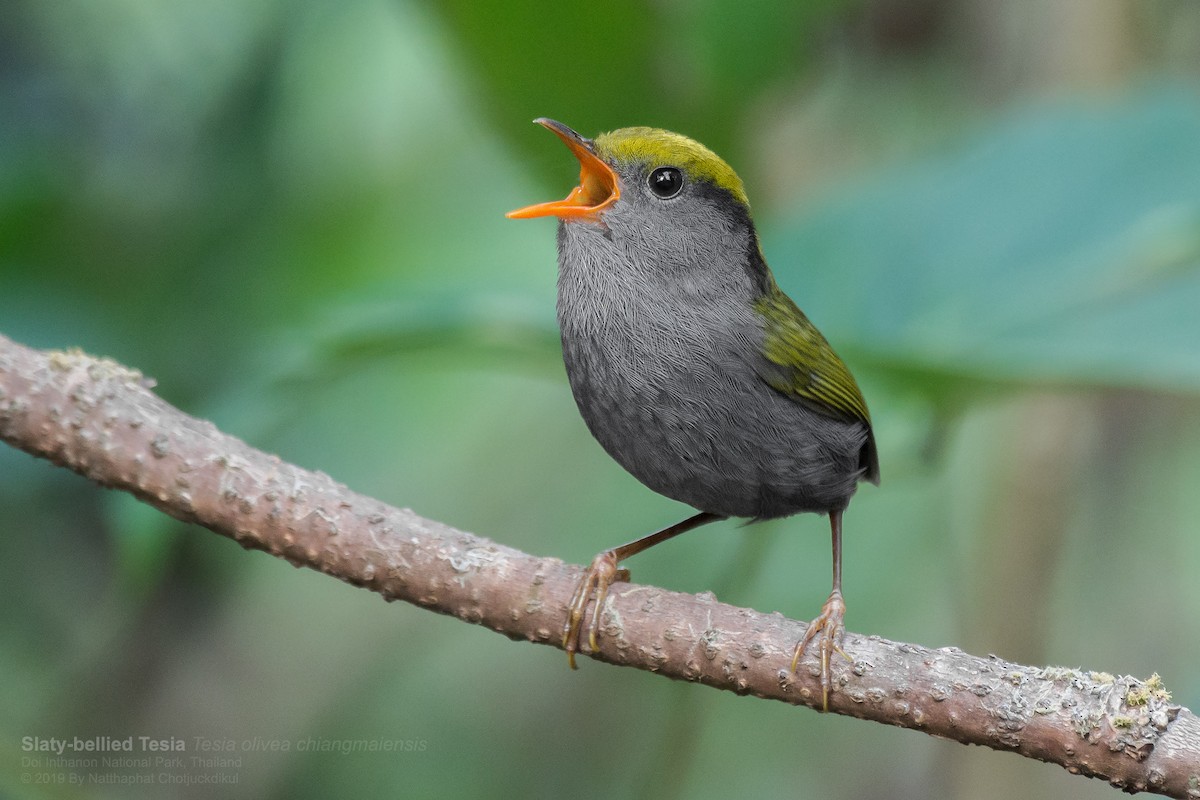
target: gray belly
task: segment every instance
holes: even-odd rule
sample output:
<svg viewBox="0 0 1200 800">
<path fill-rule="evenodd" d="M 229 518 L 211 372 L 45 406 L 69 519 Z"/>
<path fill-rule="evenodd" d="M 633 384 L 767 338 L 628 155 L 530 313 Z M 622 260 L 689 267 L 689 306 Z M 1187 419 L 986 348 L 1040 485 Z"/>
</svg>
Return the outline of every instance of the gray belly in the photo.
<svg viewBox="0 0 1200 800">
<path fill-rule="evenodd" d="M 617 462 L 652 490 L 699 509 L 727 516 L 773 518 L 806 511 L 825 512 L 846 507 L 862 474 L 861 455 L 868 433 L 865 425 L 828 417 L 777 392 L 759 378 L 748 358 L 730 349 L 671 355 L 612 342 L 601 342 L 563 330 L 564 359 L 571 387 L 582 416 L 596 439 Z"/>
</svg>

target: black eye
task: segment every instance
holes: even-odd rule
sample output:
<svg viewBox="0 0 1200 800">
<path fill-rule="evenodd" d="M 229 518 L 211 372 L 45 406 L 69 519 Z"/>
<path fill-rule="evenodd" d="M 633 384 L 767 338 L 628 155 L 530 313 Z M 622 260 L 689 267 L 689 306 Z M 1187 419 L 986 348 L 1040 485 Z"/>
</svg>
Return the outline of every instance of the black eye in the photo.
<svg viewBox="0 0 1200 800">
<path fill-rule="evenodd" d="M 656 196 L 662 199 L 668 199 L 678 195 L 682 189 L 684 180 L 680 170 L 673 167 L 658 167 L 651 172 L 648 179 L 649 188 Z"/>
</svg>

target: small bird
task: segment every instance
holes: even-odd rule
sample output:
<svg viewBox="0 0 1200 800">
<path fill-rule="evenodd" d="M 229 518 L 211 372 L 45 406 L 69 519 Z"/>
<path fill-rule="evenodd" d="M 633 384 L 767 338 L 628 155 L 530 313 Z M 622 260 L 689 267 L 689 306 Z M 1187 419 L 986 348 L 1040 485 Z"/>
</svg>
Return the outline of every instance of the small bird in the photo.
<svg viewBox="0 0 1200 800">
<path fill-rule="evenodd" d="M 779 287 L 765 262 L 741 179 L 722 159 L 692 138 L 650 127 L 623 128 L 588 139 L 560 122 L 540 117 L 535 122 L 556 133 L 581 163 L 580 182 L 565 199 L 511 211 L 509 218 L 557 217 L 558 277 L 557 314 L 567 375 L 577 406 L 593 436 L 618 463 L 652 490 L 698 509 L 699 513 L 652 534 L 598 554 L 579 581 L 564 625 L 563 645 L 574 669 L 588 603 L 596 596 L 586 628 L 589 650 L 596 653 L 602 609 L 610 584 L 630 577 L 619 565 L 628 557 L 701 525 L 734 516 L 761 521 L 806 512 L 828 514 L 832 529 L 833 579 L 831 595 L 793 650 L 791 672 L 814 642 L 820 657 L 823 709 L 828 709 L 831 654 L 842 654 L 845 606 L 841 591 L 842 516 L 860 480 L 879 482 L 878 456 L 866 403 L 850 371 L 810 320 Z"/>
</svg>

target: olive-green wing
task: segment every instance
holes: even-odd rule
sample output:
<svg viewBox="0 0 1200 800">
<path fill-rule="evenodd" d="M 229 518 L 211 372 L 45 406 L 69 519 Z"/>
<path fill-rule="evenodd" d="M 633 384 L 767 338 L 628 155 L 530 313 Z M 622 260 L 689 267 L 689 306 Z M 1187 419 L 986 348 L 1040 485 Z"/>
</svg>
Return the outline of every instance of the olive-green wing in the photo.
<svg viewBox="0 0 1200 800">
<path fill-rule="evenodd" d="M 764 321 L 765 338 L 763 346 L 765 363 L 760 371 L 762 378 L 775 389 L 827 415 L 844 419 L 861 421 L 869 425 L 870 419 L 865 401 L 857 384 L 851 373 L 823 336 L 791 299 L 775 286 L 771 286 L 769 291 L 754 304 Z"/>
</svg>

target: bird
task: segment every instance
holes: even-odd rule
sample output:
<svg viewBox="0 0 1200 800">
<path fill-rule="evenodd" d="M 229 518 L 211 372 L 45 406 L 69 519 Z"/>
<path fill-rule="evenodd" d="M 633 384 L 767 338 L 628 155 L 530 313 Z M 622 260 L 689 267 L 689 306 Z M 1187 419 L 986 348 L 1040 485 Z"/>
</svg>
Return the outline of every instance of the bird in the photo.
<svg viewBox="0 0 1200 800">
<path fill-rule="evenodd" d="M 861 480 L 879 484 L 878 452 L 866 402 L 850 370 L 811 321 L 780 288 L 765 260 L 743 183 L 731 167 L 707 147 L 684 135 L 653 127 L 625 127 L 588 139 L 559 121 L 541 117 L 534 122 L 555 133 L 580 162 L 580 181 L 564 199 L 520 208 L 506 214 L 513 219 L 557 217 L 557 312 L 566 375 L 579 412 L 593 436 L 611 457 L 649 489 L 698 510 L 680 522 L 598 554 L 581 576 L 567 610 L 561 639 L 572 669 L 584 639 L 591 653 L 597 653 L 602 609 L 611 584 L 630 579 L 622 561 L 703 524 L 729 518 L 763 521 L 808 512 L 828 515 L 831 530 L 833 573 L 831 594 L 792 651 L 791 673 L 814 645 L 819 659 L 823 710 L 828 710 L 832 681 L 830 661 L 835 652 L 850 661 L 843 647 L 845 604 L 842 593 L 842 517 Z"/>
</svg>

